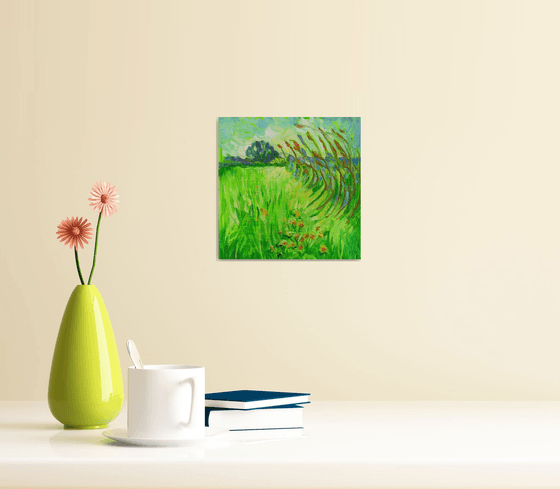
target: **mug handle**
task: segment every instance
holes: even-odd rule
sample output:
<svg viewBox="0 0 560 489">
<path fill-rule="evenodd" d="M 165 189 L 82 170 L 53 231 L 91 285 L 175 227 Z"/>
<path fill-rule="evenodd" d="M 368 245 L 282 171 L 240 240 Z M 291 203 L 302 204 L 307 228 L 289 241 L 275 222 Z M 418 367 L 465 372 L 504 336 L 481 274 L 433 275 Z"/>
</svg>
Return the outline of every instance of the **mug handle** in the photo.
<svg viewBox="0 0 560 489">
<path fill-rule="evenodd" d="M 191 386 L 192 397 L 191 395 L 191 404 L 189 417 L 189 421 L 187 422 L 181 422 L 181 425 L 186 428 L 187 428 L 191 425 L 192 421 L 193 412 L 195 401 L 195 394 L 197 393 L 198 389 L 196 385 L 195 379 L 191 378 L 189 378 L 180 382 L 180 385 L 187 384 Z"/>
</svg>

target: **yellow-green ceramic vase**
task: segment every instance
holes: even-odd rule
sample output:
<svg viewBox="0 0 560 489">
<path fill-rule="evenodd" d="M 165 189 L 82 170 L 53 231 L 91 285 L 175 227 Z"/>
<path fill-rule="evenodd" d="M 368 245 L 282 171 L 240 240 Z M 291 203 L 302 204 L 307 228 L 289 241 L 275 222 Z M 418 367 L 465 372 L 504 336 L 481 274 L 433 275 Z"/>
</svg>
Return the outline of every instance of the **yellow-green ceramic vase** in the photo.
<svg viewBox="0 0 560 489">
<path fill-rule="evenodd" d="M 103 300 L 97 288 L 93 285 L 77 285 L 67 304 L 59 330 L 52 362 L 48 392 L 49 407 L 54 417 L 69 429 L 91 429 L 104 428 L 120 413 L 123 402 L 123 384 L 119 358 L 112 326 Z"/>
</svg>

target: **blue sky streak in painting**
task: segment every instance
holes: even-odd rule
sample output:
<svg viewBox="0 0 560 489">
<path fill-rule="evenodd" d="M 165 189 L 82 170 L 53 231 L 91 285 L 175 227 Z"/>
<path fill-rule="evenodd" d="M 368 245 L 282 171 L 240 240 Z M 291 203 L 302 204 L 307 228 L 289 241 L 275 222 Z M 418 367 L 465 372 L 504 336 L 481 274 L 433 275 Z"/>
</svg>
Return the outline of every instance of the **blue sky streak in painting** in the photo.
<svg viewBox="0 0 560 489">
<path fill-rule="evenodd" d="M 296 124 L 309 125 L 329 131 L 333 129 L 338 131 L 342 129 L 357 147 L 361 147 L 360 118 L 344 117 L 251 117 L 221 117 L 219 121 L 219 137 L 220 148 L 223 156 L 231 156 L 245 158 L 247 148 L 255 141 L 267 141 L 276 148 L 278 144 L 287 140 L 302 136 L 296 131 Z"/>
</svg>

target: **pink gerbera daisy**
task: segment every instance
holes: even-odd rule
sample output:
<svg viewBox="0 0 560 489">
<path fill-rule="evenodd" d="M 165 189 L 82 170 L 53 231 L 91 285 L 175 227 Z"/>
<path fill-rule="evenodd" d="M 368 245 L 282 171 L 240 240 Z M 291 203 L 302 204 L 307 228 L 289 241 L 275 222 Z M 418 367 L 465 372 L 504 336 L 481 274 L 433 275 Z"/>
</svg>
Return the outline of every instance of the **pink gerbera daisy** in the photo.
<svg viewBox="0 0 560 489">
<path fill-rule="evenodd" d="M 68 244 L 72 248 L 77 248 L 78 244 L 83 250 L 83 244 L 88 244 L 88 240 L 92 238 L 93 236 L 91 225 L 86 219 L 82 218 L 73 217 L 63 220 L 58 226 L 58 230 L 57 232 L 58 238 L 64 245 Z"/>
<path fill-rule="evenodd" d="M 90 206 L 94 206 L 94 210 L 101 212 L 104 217 L 108 217 L 118 211 L 119 196 L 115 187 L 115 186 L 107 182 L 98 182 L 94 184 L 90 193 L 91 197 L 87 200 L 91 201 Z"/>
</svg>

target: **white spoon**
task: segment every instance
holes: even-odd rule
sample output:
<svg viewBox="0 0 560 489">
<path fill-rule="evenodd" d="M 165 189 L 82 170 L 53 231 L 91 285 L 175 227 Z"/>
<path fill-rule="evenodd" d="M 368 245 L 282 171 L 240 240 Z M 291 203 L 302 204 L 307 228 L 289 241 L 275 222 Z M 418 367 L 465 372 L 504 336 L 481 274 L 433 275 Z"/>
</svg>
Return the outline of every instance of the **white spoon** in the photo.
<svg viewBox="0 0 560 489">
<path fill-rule="evenodd" d="M 137 348 L 135 344 L 132 340 L 128 340 L 127 343 L 127 348 L 128 352 L 133 364 L 134 364 L 135 368 L 139 369 L 137 368 L 143 369 L 144 367 L 142 362 Z"/>
</svg>

